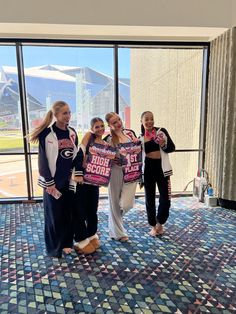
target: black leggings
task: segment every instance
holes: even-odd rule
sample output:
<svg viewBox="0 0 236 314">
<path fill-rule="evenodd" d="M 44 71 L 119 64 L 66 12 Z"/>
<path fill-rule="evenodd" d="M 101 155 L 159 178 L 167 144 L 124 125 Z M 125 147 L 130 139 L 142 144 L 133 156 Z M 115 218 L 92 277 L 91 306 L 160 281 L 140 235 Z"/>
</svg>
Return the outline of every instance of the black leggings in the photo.
<svg viewBox="0 0 236 314">
<path fill-rule="evenodd" d="M 161 159 L 153 159 L 146 157 L 145 160 L 144 177 L 145 197 L 146 207 L 148 222 L 151 226 L 155 226 L 157 222 L 163 224 L 168 220 L 169 215 L 171 192 L 170 177 L 164 177 L 161 165 Z M 157 214 L 156 211 L 156 184 L 157 184 L 159 191 L 160 196 L 159 199 L 159 204 Z"/>
<path fill-rule="evenodd" d="M 63 194 L 57 201 L 53 196 L 49 194 L 44 189 L 44 206 L 45 226 L 44 230 L 45 234 L 45 240 L 47 255 L 55 257 L 61 257 L 63 248 L 68 248 L 72 247 L 73 241 L 73 236 L 72 215 L 73 205 L 72 200 L 73 196 L 73 192 L 69 191 L 69 187 L 67 186 L 59 190 Z"/>
<path fill-rule="evenodd" d="M 87 184 L 79 185 L 78 183 L 75 198 L 75 204 L 73 216 L 74 232 L 74 238 L 77 243 L 88 238 L 95 235 L 97 231 L 98 221 L 97 212 L 98 208 L 99 192 L 99 187 Z"/>
</svg>

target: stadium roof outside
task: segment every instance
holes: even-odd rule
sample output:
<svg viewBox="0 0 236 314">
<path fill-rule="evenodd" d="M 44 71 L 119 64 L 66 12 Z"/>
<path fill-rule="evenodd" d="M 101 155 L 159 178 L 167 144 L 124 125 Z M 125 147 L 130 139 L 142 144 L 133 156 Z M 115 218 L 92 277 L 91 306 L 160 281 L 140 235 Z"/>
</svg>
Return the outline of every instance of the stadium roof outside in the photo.
<svg viewBox="0 0 236 314">
<path fill-rule="evenodd" d="M 76 67 L 56 65 L 43 65 L 35 67 L 24 68 L 24 71 L 28 96 L 33 98 L 40 104 L 45 107 L 48 102 L 53 103 L 55 100 L 62 99 L 70 104 L 72 112 L 76 112 L 76 88 L 78 88 L 78 84 L 82 84 L 84 90 L 87 90 L 92 98 L 93 98 L 100 94 L 107 86 L 111 86 L 113 89 L 113 78 L 88 67 Z M 18 82 L 17 68 L 10 66 L 2 66 L 1 75 L 2 80 L 6 84 L 10 81 Z M 120 94 L 125 103 L 130 104 L 130 89 L 129 82 L 126 78 L 123 83 L 122 78 L 119 82 L 119 88 Z M 78 83 L 77 73 L 79 76 L 79 81 Z"/>
</svg>

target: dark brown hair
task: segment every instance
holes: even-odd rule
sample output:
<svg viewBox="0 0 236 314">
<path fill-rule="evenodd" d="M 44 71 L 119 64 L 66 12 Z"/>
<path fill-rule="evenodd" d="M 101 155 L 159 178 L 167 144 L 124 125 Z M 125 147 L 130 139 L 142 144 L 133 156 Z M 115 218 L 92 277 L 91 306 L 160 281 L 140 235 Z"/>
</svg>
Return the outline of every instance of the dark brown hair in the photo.
<svg viewBox="0 0 236 314">
<path fill-rule="evenodd" d="M 93 128 L 93 127 L 96 122 L 100 122 L 104 123 L 104 121 L 99 117 L 95 117 L 91 119 L 90 123 L 90 127 Z"/>
<path fill-rule="evenodd" d="M 144 111 L 141 115 L 141 120 L 142 122 L 143 117 L 148 113 L 152 114 L 152 115 L 154 114 L 150 111 Z M 141 136 L 142 135 L 146 134 L 145 133 L 145 129 L 142 123 L 141 121 Z"/>
<path fill-rule="evenodd" d="M 95 117 L 91 119 L 90 124 L 91 130 L 96 122 L 100 122 L 104 123 L 104 121 L 99 117 Z M 91 139 L 92 137 L 94 141 L 96 137 L 96 135 L 94 133 L 91 133 Z"/>
</svg>

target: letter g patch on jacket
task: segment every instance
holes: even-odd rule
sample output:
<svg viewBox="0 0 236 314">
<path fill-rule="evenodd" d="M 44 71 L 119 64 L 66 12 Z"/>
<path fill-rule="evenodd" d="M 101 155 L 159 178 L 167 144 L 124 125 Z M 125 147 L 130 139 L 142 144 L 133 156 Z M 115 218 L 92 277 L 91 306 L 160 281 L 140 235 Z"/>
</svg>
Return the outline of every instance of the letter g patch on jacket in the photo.
<svg viewBox="0 0 236 314">
<path fill-rule="evenodd" d="M 74 149 L 65 149 L 61 150 L 60 154 L 62 158 L 67 159 L 68 159 L 72 158 L 74 153 L 73 150 Z"/>
</svg>

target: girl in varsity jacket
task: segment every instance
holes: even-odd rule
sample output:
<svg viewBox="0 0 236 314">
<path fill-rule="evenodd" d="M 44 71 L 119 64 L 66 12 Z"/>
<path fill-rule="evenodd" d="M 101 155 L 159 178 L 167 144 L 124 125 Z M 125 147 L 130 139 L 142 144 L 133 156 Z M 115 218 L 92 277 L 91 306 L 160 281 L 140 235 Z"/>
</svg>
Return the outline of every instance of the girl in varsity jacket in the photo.
<svg viewBox="0 0 236 314">
<path fill-rule="evenodd" d="M 158 127 L 154 127 L 154 120 L 153 113 L 149 111 L 144 111 L 141 116 L 141 135 L 140 139 L 143 147 L 144 182 L 145 194 L 145 199 L 148 222 L 152 227 L 150 231 L 151 236 L 161 235 L 164 231 L 163 227 L 169 216 L 171 192 L 170 177 L 173 173 L 168 154 L 175 151 L 175 146 L 166 129 Z M 156 195 L 156 183 L 159 190 L 159 205 L 156 213 L 156 205 L 155 201 Z"/>
<path fill-rule="evenodd" d="M 39 174 L 39 178 L 38 182 L 40 186 L 44 188 L 43 197 L 45 220 L 45 235 L 46 251 L 48 256 L 60 258 L 63 251 L 67 254 L 71 252 L 73 241 L 71 194 L 69 190 L 69 181 L 71 176 L 72 162 L 77 153 L 78 138 L 74 129 L 69 126 L 71 114 L 68 104 L 63 101 L 56 101 L 42 122 L 30 135 L 30 142 L 39 142 L 39 153 L 38 158 Z M 51 125 L 53 118 L 57 121 Z"/>
</svg>

